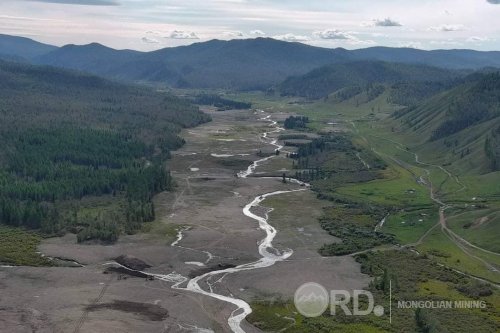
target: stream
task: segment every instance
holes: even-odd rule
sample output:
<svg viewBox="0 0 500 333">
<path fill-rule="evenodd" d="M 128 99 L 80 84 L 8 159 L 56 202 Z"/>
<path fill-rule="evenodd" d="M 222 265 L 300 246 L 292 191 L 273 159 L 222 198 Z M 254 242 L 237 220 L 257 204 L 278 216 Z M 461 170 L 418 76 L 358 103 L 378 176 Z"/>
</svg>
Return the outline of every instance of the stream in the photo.
<svg viewBox="0 0 500 333">
<path fill-rule="evenodd" d="M 252 312 L 250 305 L 243 300 L 230 296 L 218 294 L 213 291 L 212 285 L 208 281 L 211 277 L 219 275 L 223 277 L 228 274 L 273 266 L 277 262 L 286 260 L 293 254 L 293 250 L 289 249 L 281 251 L 273 247 L 272 243 L 278 231 L 268 223 L 269 211 L 262 217 L 251 212 L 251 208 L 259 206 L 262 201 L 269 197 L 289 193 L 307 190 L 310 185 L 295 179 L 291 178 L 290 182 L 303 187 L 295 190 L 287 190 L 275 191 L 258 195 L 249 203 L 243 209 L 243 214 L 258 222 L 259 226 L 266 234 L 265 238 L 259 242 L 258 249 L 261 258 L 254 262 L 244 264 L 234 267 L 211 271 L 190 279 L 174 272 L 167 275 L 157 274 L 140 271 L 140 272 L 149 276 L 153 276 L 157 279 L 165 282 L 174 283 L 171 288 L 181 290 L 185 290 L 217 299 L 235 305 L 236 309 L 232 311 L 231 315 L 228 319 L 228 324 L 232 331 L 236 333 L 246 333 L 241 326 L 242 321 Z M 269 126 L 275 129 L 264 133 L 259 137 L 263 142 L 275 146 L 279 151 L 284 147 L 277 143 L 278 139 L 271 139 L 267 136 L 272 133 L 277 133 L 285 129 L 277 126 L 277 121 L 271 120 L 269 115 L 259 119 L 270 122 Z M 254 161 L 247 169 L 238 173 L 238 178 L 246 178 L 254 173 L 256 168 L 262 163 L 277 156 L 273 155 Z M 183 232 L 187 229 L 179 229 L 176 240 L 170 246 L 182 247 L 177 244 L 183 239 Z M 208 291 L 199 286 L 199 282 L 206 278 L 210 290 Z M 207 262 L 213 257 L 209 252 L 204 251 L 209 258 Z M 281 177 L 264 177 L 271 179 L 281 179 Z M 118 265 L 130 270 L 132 270 L 117 263 L 109 263 Z M 180 286 L 186 282 L 188 284 L 184 287 Z M 221 277 L 218 281 L 222 281 Z"/>
</svg>

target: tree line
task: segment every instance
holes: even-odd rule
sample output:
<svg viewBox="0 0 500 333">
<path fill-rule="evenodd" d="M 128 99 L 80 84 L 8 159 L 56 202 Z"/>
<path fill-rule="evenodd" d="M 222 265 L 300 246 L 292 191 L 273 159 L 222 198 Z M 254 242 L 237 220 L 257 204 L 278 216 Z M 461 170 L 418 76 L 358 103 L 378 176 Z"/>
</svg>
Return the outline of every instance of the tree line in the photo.
<svg viewBox="0 0 500 333">
<path fill-rule="evenodd" d="M 486 156 L 490 162 L 491 171 L 496 171 L 500 170 L 500 125 L 499 127 L 492 129 L 485 139 L 484 149 Z"/>
<path fill-rule="evenodd" d="M 71 231 L 78 234 L 78 241 L 98 240 L 108 242 L 114 242 L 121 233 L 134 233 L 141 227 L 141 223 L 154 220 L 154 206 L 151 200 L 156 192 L 173 189 L 173 180 L 165 165 L 171 150 L 179 148 L 185 141 L 178 136 L 181 129 L 210 121 L 210 117 L 185 100 L 145 87 L 124 85 L 88 75 L 50 68 L 0 62 L 0 113 L 2 119 L 0 129 L 0 223 L 39 230 L 47 234 L 57 234 Z M 107 204 L 93 206 L 85 202 L 94 197 Z"/>
<path fill-rule="evenodd" d="M 224 98 L 218 95 L 214 94 L 202 94 L 197 96 L 194 100 L 195 104 L 205 105 L 210 105 L 216 107 L 220 111 L 232 109 L 250 109 L 252 105 L 251 103 L 236 101 Z"/>
<path fill-rule="evenodd" d="M 309 118 L 304 116 L 291 116 L 287 118 L 286 118 L 284 122 L 284 128 L 287 129 L 302 129 L 306 128 L 307 124 L 308 122 L 309 124 Z"/>
</svg>

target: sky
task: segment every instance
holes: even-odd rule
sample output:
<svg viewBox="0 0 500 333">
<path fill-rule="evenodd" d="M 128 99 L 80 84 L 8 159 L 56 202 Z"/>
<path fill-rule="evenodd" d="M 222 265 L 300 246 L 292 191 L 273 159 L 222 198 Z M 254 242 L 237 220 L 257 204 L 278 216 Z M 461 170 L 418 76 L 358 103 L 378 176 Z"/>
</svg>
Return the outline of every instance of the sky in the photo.
<svg viewBox="0 0 500 333">
<path fill-rule="evenodd" d="M 114 48 L 147 51 L 216 39 L 228 40 L 245 38 L 268 37 L 291 42 L 295 41 L 322 47 L 355 49 L 373 46 L 408 47 L 424 49 L 440 49 L 461 48 L 483 50 L 500 50 L 500 0 L 288 0 L 92 0 L 0 0 L 0 33 L 27 37 L 54 45 L 100 43 Z"/>
</svg>

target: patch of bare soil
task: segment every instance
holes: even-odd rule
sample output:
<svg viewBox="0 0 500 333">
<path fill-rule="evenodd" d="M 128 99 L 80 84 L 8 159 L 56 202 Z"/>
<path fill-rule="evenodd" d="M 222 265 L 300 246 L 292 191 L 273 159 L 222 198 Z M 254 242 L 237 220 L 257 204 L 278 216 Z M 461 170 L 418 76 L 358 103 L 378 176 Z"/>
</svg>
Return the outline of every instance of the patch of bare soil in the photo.
<svg viewBox="0 0 500 333">
<path fill-rule="evenodd" d="M 472 228 L 478 228 L 482 226 L 484 224 L 489 221 L 489 217 L 488 216 L 484 216 L 480 218 L 475 220 L 473 224 L 472 223 Z"/>
<path fill-rule="evenodd" d="M 99 311 L 104 310 L 112 310 L 130 313 L 141 316 L 142 318 L 153 321 L 161 321 L 165 320 L 168 316 L 168 311 L 164 308 L 160 306 L 155 304 L 134 302 L 128 301 L 118 300 L 114 300 L 114 301 L 106 303 L 95 304 L 87 306 L 86 309 L 91 312 Z"/>
<path fill-rule="evenodd" d="M 37 332 L 44 333 L 53 332 L 53 329 L 47 316 L 47 315 L 33 308 L 26 308 L 22 309 L 9 307 L 0 307 L 0 331 L 12 333 L 21 332 Z M 4 330 L 4 328 L 9 328 L 9 330 Z"/>
</svg>

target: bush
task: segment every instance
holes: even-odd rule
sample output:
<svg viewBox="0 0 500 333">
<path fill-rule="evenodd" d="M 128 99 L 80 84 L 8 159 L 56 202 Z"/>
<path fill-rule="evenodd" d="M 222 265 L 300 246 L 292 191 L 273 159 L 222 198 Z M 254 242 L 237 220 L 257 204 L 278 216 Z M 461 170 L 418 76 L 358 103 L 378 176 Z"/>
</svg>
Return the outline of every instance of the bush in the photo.
<svg viewBox="0 0 500 333">
<path fill-rule="evenodd" d="M 488 285 L 484 283 L 482 283 L 478 281 L 475 281 L 459 285 L 456 289 L 463 294 L 472 298 L 476 298 L 490 296 L 494 293 L 493 292 L 492 288 Z"/>
</svg>

